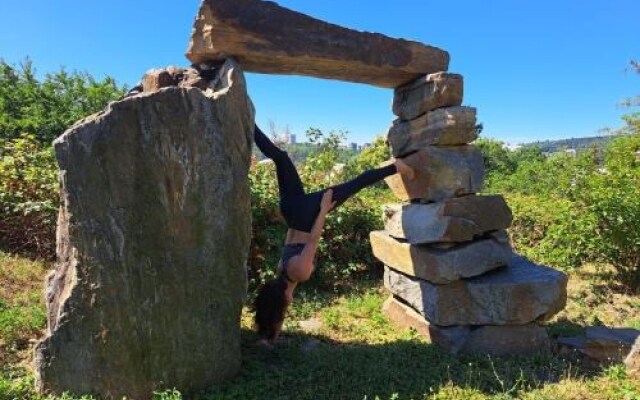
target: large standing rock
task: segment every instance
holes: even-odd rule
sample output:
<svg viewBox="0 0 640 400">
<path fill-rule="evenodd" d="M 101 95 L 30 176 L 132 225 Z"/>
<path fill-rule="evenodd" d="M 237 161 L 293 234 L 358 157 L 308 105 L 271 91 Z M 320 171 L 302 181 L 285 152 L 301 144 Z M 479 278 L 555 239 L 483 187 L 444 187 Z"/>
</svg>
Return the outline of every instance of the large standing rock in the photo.
<svg viewBox="0 0 640 400">
<path fill-rule="evenodd" d="M 410 179 L 400 174 L 395 174 L 385 178 L 385 181 L 392 190 L 395 196 L 402 200 L 417 200 L 425 202 L 438 201 L 448 198 L 477 193 L 481 190 L 485 173 L 483 156 L 479 149 L 471 144 L 462 146 L 431 146 L 424 148 L 413 154 L 404 158 L 405 163 L 415 169 L 415 177 Z"/>
<path fill-rule="evenodd" d="M 395 120 L 387 134 L 387 141 L 394 157 L 402 157 L 412 152 L 431 145 L 457 145 L 470 143 L 476 139 L 478 135 L 476 127 L 476 108 L 462 106 L 442 108 L 431 111 L 420 117 L 411 121 Z"/>
<path fill-rule="evenodd" d="M 491 237 L 442 249 L 427 245 L 413 245 L 398 240 L 390 236 L 383 231 L 374 231 L 369 234 L 374 255 L 386 265 L 405 274 L 429 281 L 438 284 L 445 284 L 464 278 L 474 277 L 494 269 L 508 264 L 511 259 L 512 251 L 506 232 L 501 232 Z"/>
<path fill-rule="evenodd" d="M 427 112 L 438 108 L 447 107 L 460 106 L 463 99 L 463 79 L 462 75 L 443 72 L 439 72 L 421 77 L 410 83 L 397 88 L 394 94 L 393 108 L 393 113 L 398 116 L 401 120 L 412 120 Z"/>
<path fill-rule="evenodd" d="M 522 257 L 514 256 L 509 267 L 498 269 L 481 276 L 459 281 L 445 285 L 435 285 L 424 280 L 412 278 L 385 267 L 384 285 L 396 296 L 404 300 L 428 319 L 431 323 L 442 326 L 461 325 L 521 325 L 535 321 L 548 319 L 563 309 L 566 303 L 566 292 L 567 276 L 561 272 L 543 266 L 535 265 Z"/>
<path fill-rule="evenodd" d="M 512 214 L 503 197 L 498 195 L 484 196 L 469 195 L 463 197 L 446 199 L 438 203 L 422 204 L 393 204 L 384 206 L 383 218 L 386 232 L 390 235 L 407 241 L 412 244 L 419 244 L 443 242 L 464 242 L 469 241 L 487 232 L 507 229 L 512 223 Z"/>
<path fill-rule="evenodd" d="M 371 84 L 383 87 L 394 88 L 427 74 L 447 70 L 450 56 L 446 51 L 419 43 L 400 39 L 393 39 L 380 34 L 355 31 L 330 24 L 279 6 L 275 2 L 256 0 L 204 0 L 195 22 L 186 58 L 196 64 L 231 56 L 237 59 L 245 70 L 262 73 L 303 75 Z"/>
<path fill-rule="evenodd" d="M 240 314 L 246 291 L 245 263 L 250 241 L 250 197 L 248 177 L 255 114 L 247 92 L 242 71 L 230 61 L 220 71 L 215 85 L 219 90 L 168 88 L 149 94 L 145 93 L 112 103 L 106 111 L 86 119 L 53 142 L 60 167 L 62 205 L 58 222 L 58 264 L 47 285 L 48 333 L 35 351 L 39 390 L 45 392 L 91 393 L 105 399 L 151 399 L 153 390 L 174 387 L 186 393 L 202 389 L 231 377 L 240 367 Z"/>
</svg>

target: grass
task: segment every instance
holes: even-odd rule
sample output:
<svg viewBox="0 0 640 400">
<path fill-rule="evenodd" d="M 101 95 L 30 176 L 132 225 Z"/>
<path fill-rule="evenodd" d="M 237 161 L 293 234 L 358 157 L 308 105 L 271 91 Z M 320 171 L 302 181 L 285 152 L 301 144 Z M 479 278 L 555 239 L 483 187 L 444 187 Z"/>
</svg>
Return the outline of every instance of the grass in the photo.
<svg viewBox="0 0 640 400">
<path fill-rule="evenodd" d="M 629 377 L 622 365 L 601 366 L 572 355 L 536 355 L 497 359 L 479 356 L 455 357 L 426 342 L 413 331 L 396 329 L 379 310 L 387 294 L 377 281 L 362 281 L 338 293 L 321 293 L 307 286 L 298 293 L 286 324 L 283 336 L 272 350 L 254 345 L 256 337 L 252 330 L 252 312 L 245 308 L 242 318 L 243 369 L 227 384 L 187 397 L 200 400 L 229 399 L 504 399 L 609 399 L 640 400 L 640 382 Z M 33 340 L 40 335 L 45 325 L 44 310 L 41 299 L 43 278 L 48 265 L 0 253 L 0 297 L 3 305 L 0 309 L 0 329 L 3 355 L 0 364 L 0 399 L 42 399 L 33 392 L 33 376 L 28 368 Z M 640 298 L 623 292 L 602 272 L 588 266 L 570 277 L 568 306 L 547 326 L 552 335 L 569 335 L 581 332 L 584 326 L 599 323 L 615 326 L 638 326 Z M 183 397 L 177 392 L 168 391 L 155 395 L 157 400 L 178 400 Z M 306 320 L 320 321 L 314 330 L 304 331 Z M 56 397 L 47 400 L 71 400 L 71 397 Z"/>
</svg>

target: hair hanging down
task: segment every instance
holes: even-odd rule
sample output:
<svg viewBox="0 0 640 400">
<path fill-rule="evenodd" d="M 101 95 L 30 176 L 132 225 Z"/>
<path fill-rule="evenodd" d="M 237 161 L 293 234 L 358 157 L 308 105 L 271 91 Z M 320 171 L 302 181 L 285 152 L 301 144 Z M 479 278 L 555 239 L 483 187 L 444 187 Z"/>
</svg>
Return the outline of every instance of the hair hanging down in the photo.
<svg viewBox="0 0 640 400">
<path fill-rule="evenodd" d="M 260 337 L 265 339 L 272 340 L 275 338 L 279 325 L 284 319 L 287 306 L 287 300 L 285 294 L 287 284 L 284 277 L 281 274 L 279 277 L 266 282 L 259 291 L 254 304 L 256 313 L 255 316 L 255 323 Z"/>
</svg>

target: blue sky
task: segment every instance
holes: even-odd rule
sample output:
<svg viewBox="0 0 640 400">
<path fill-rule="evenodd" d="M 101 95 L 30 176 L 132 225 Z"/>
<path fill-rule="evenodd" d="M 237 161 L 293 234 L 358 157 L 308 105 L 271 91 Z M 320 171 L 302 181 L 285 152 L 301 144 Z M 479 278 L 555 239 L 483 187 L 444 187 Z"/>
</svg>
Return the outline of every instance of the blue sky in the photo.
<svg viewBox="0 0 640 400">
<path fill-rule="evenodd" d="M 279 4 L 346 27 L 416 40 L 447 50 L 451 56 L 450 70 L 465 76 L 465 105 L 477 107 L 479 120 L 485 127 L 484 135 L 511 143 L 595 135 L 602 127 L 616 128 L 622 125 L 620 116 L 629 111 L 616 105 L 623 98 L 640 94 L 640 76 L 625 72 L 629 59 L 640 59 L 640 0 L 544 0 L 532 1 L 492 0 L 451 2 L 423 0 L 368 1 L 358 0 L 280 0 Z M 147 69 L 169 65 L 189 65 L 184 55 L 200 1 L 114 0 L 107 2 L 71 0 L 4 0 L 0 6 L 0 57 L 14 64 L 29 56 L 41 73 L 56 71 L 63 66 L 70 70 L 84 70 L 98 77 L 109 75 L 130 86 L 136 83 Z M 307 127 L 348 130 L 350 141 L 364 143 L 385 132 L 394 117 L 391 112 L 392 91 L 357 84 L 309 78 L 248 74 L 249 90 L 257 110 L 257 123 L 265 126 L 271 121 L 280 126 L 287 126 L 302 139 Z"/>
</svg>

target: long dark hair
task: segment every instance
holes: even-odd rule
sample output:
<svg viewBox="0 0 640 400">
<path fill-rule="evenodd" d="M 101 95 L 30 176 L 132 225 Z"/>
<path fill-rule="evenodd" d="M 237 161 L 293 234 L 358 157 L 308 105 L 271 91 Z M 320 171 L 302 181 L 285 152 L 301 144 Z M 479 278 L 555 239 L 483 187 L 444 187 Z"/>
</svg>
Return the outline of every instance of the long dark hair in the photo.
<svg viewBox="0 0 640 400">
<path fill-rule="evenodd" d="M 268 281 L 261 287 L 255 300 L 255 323 L 260 337 L 269 340 L 273 340 L 276 336 L 279 326 L 284 319 L 288 304 L 285 293 L 287 286 L 287 282 L 281 274 L 279 277 Z"/>
</svg>

